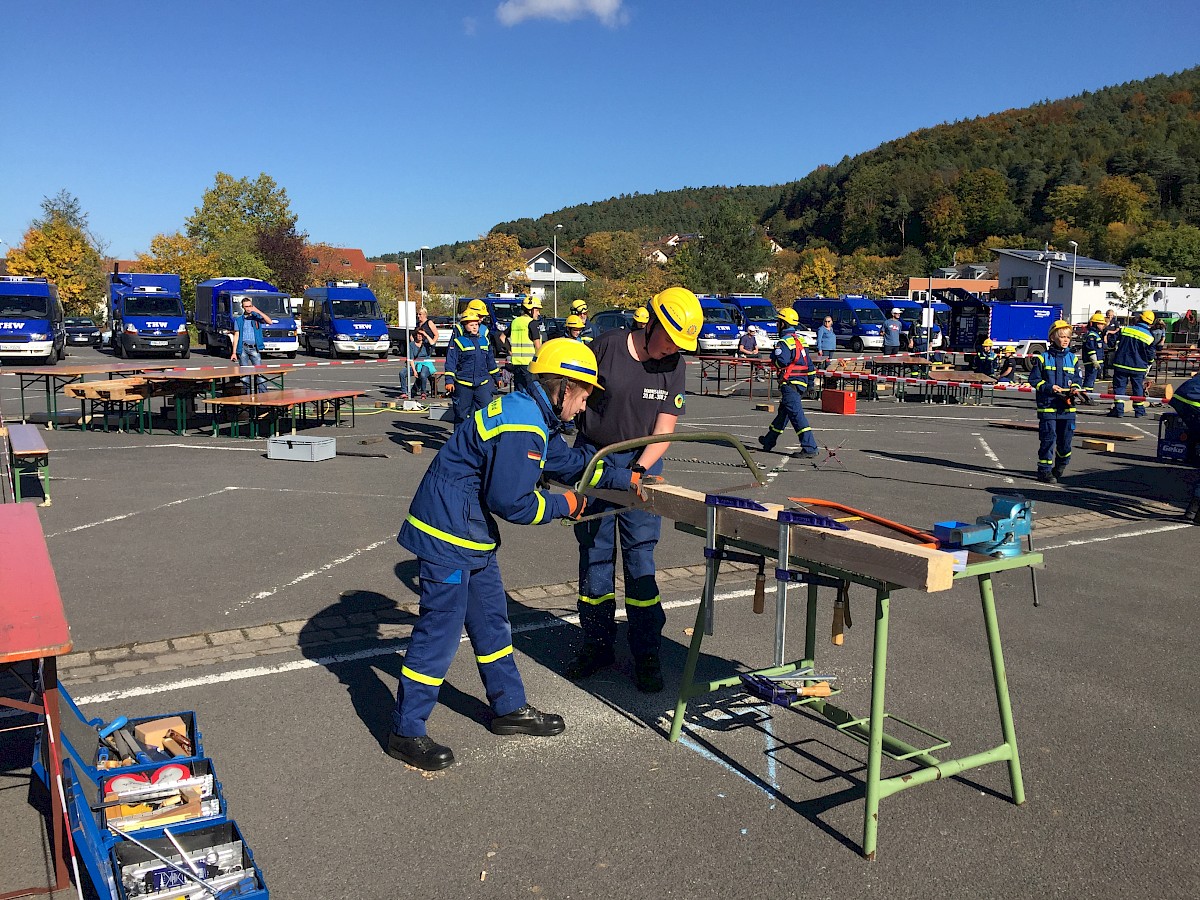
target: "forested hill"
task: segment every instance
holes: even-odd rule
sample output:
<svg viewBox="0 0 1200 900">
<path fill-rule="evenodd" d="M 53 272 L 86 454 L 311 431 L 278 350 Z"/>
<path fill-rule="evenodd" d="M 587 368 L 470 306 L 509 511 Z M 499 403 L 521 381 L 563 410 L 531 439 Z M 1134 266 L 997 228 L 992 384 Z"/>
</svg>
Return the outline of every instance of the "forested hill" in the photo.
<svg viewBox="0 0 1200 900">
<path fill-rule="evenodd" d="M 698 229 L 716 200 L 726 197 L 766 227 L 777 242 L 797 249 L 823 244 L 844 255 L 856 251 L 889 256 L 916 249 L 937 265 L 954 253 L 971 257 L 970 249 L 998 244 L 1040 246 L 1042 241 L 1076 239 L 1094 255 L 1129 256 L 1132 242 L 1155 222 L 1200 224 L 1200 67 L 1030 107 L 923 129 L 780 186 L 689 189 L 616 198 L 559 210 L 538 219 L 500 223 L 495 230 L 515 234 L 524 246 L 550 243 L 554 223 L 564 224 L 562 236 L 576 242 L 592 231 L 636 231 L 646 238 Z"/>
</svg>

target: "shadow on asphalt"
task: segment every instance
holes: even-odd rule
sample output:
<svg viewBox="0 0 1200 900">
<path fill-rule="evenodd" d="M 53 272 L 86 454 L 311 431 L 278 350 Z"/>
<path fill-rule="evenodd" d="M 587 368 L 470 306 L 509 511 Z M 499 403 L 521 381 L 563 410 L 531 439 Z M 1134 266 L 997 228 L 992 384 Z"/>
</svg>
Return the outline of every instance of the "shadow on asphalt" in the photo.
<svg viewBox="0 0 1200 900">
<path fill-rule="evenodd" d="M 452 433 L 448 423 L 437 423 L 427 420 L 397 419 L 392 422 L 392 429 L 388 434 L 388 438 L 391 442 L 403 446 L 407 441 L 420 440 L 425 452 L 436 453 L 447 441 Z"/>
</svg>

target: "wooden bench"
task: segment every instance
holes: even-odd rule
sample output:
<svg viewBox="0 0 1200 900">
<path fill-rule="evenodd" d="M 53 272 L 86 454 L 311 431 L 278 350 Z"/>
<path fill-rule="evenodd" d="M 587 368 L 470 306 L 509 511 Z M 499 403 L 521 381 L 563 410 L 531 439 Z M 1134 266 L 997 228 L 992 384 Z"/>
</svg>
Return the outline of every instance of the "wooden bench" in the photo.
<svg viewBox="0 0 1200 900">
<path fill-rule="evenodd" d="M 86 428 L 88 422 L 95 417 L 96 406 L 100 406 L 105 430 L 108 431 L 108 415 L 115 413 L 118 417 L 118 427 L 119 431 L 130 415 L 136 413 L 139 433 L 150 430 L 151 417 L 148 403 L 151 398 L 166 395 L 166 389 L 162 385 L 150 383 L 144 376 L 132 376 L 123 378 L 66 385 L 63 389 L 64 395 L 81 401 L 81 405 L 88 408 L 82 410 L 81 427 Z"/>
<path fill-rule="evenodd" d="M 51 506 L 49 484 L 49 450 L 45 444 L 37 426 L 26 424 L 8 425 L 8 447 L 10 462 L 13 472 L 14 499 L 20 503 L 22 499 L 22 477 L 28 474 L 34 474 L 41 481 L 44 501 L 40 506 Z"/>
<path fill-rule="evenodd" d="M 258 410 L 262 410 L 269 417 L 270 436 L 276 435 L 278 420 L 286 413 L 291 417 L 291 432 L 296 433 L 297 409 L 301 419 L 305 419 L 305 408 L 312 404 L 323 424 L 326 403 L 333 405 L 335 425 L 341 426 L 341 406 L 347 400 L 351 401 L 351 428 L 355 425 L 354 398 L 364 395 L 366 390 L 290 389 L 263 391 L 257 393 L 201 399 L 203 403 L 219 408 Z M 250 420 L 250 438 L 258 438 L 258 419 L 252 414 Z M 230 435 L 235 437 L 240 435 L 236 416 L 231 419 Z M 214 435 L 219 431 L 220 423 L 214 415 L 213 430 Z"/>
</svg>

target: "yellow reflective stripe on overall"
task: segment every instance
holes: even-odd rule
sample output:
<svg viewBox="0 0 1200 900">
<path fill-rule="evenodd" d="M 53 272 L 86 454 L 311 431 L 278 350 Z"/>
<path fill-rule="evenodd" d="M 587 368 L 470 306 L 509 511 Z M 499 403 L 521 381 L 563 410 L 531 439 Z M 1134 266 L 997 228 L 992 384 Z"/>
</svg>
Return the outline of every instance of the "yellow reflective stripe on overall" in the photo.
<svg viewBox="0 0 1200 900">
<path fill-rule="evenodd" d="M 402 666 L 401 675 L 417 682 L 432 686 L 439 686 L 444 682 L 444 678 L 436 678 L 419 673 L 411 669 L 406 666 Z"/>
<path fill-rule="evenodd" d="M 627 596 L 625 600 L 626 606 L 643 607 L 647 607 L 655 605 L 660 602 L 660 596 L 657 595 L 649 600 L 642 600 L 631 598 Z"/>
<path fill-rule="evenodd" d="M 530 524 L 540 524 L 545 520 L 546 506 L 546 502 L 545 497 L 542 491 L 535 490 L 534 493 L 537 503 L 537 510 L 535 516 Z"/>
<path fill-rule="evenodd" d="M 1152 335 L 1138 328 L 1126 327 L 1122 327 L 1120 333 L 1121 337 L 1132 337 L 1148 345 L 1152 343 L 1154 339 Z"/>
<path fill-rule="evenodd" d="M 485 551 L 495 549 L 496 545 L 494 542 L 476 542 L 450 534 L 418 519 L 414 515 L 408 514 L 406 521 L 422 532 L 450 544 L 472 550 Z"/>
<path fill-rule="evenodd" d="M 1193 407 L 1200 408 L 1200 401 L 1191 400 L 1175 394 L 1172 398 Z"/>
<path fill-rule="evenodd" d="M 479 664 L 488 664 L 509 655 L 513 654 L 513 648 L 511 644 L 504 648 L 493 653 L 481 656 L 477 655 L 476 659 Z"/>
<path fill-rule="evenodd" d="M 485 441 L 491 439 L 504 432 L 527 432 L 539 435 L 542 439 L 544 445 L 548 438 L 545 430 L 537 425 L 518 423 L 503 423 L 490 427 L 485 424 L 484 410 L 477 410 L 475 414 L 476 425 L 480 435 Z"/>
<path fill-rule="evenodd" d="M 590 605 L 599 605 L 608 601 L 615 601 L 615 593 L 608 593 L 599 597 L 590 597 L 583 595 L 578 596 L 579 601 Z"/>
<path fill-rule="evenodd" d="M 588 485 L 590 487 L 595 487 L 598 483 L 602 476 L 604 471 L 604 460 L 599 460 L 597 462 L 594 474 Z"/>
</svg>

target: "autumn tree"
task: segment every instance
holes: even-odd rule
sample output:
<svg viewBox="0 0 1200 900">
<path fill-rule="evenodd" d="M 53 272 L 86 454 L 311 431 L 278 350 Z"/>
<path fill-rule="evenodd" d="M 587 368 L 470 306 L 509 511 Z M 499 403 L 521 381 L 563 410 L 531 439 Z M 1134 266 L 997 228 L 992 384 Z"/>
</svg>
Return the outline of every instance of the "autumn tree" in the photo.
<svg viewBox="0 0 1200 900">
<path fill-rule="evenodd" d="M 6 263 L 9 274 L 18 276 L 45 277 L 56 286 L 66 314 L 93 314 L 104 305 L 107 281 L 103 266 L 101 242 L 88 231 L 87 218 L 78 199 L 64 190 L 52 198 L 43 198 L 41 205 L 43 215 L 32 222 L 21 243 L 9 253 Z"/>
<path fill-rule="evenodd" d="M 515 236 L 494 232 L 486 236 L 482 236 L 468 247 L 461 275 L 476 292 L 483 293 L 491 291 L 500 292 L 511 287 L 522 290 L 528 286 L 525 257 Z"/>
<path fill-rule="evenodd" d="M 255 252 L 273 274 L 273 283 L 292 296 L 299 296 L 308 284 L 311 268 L 305 236 L 297 233 L 294 224 L 266 226 L 257 232 L 255 238 Z"/>
<path fill-rule="evenodd" d="M 1149 198 L 1145 191 L 1129 177 L 1119 175 L 1102 178 L 1096 190 L 1096 199 L 1098 206 L 1100 220 L 1099 224 L 1120 223 L 1130 226 L 1138 226 L 1145 220 Z"/>
<path fill-rule="evenodd" d="M 906 280 L 903 276 L 896 274 L 893 269 L 894 258 L 870 255 L 863 253 L 856 253 L 841 257 L 837 272 L 837 283 L 843 292 L 863 295 L 877 298 L 894 295 L 905 286 Z"/>
<path fill-rule="evenodd" d="M 645 270 L 648 266 L 642 251 L 641 241 L 636 233 L 628 231 L 600 231 L 585 237 L 579 263 L 589 274 L 613 280 L 625 280 Z"/>
<path fill-rule="evenodd" d="M 215 253 L 203 253 L 192 239 L 179 232 L 168 235 L 161 233 L 152 238 L 148 252 L 137 254 L 137 266 L 142 272 L 177 273 L 181 279 L 181 297 L 187 310 L 194 310 L 195 288 L 198 283 L 220 275 L 219 259 Z"/>
<path fill-rule="evenodd" d="M 204 192 L 201 203 L 185 221 L 186 234 L 203 253 L 215 255 L 222 274 L 276 281 L 286 280 L 299 287 L 305 279 L 299 277 L 296 250 L 303 247 L 306 236 L 296 230 L 297 217 L 291 210 L 286 191 L 264 172 L 253 180 L 246 178 L 235 179 L 226 173 L 218 172 L 213 186 Z M 277 273 L 272 263 L 282 267 Z"/>
<path fill-rule="evenodd" d="M 837 272 L 838 256 L 827 248 L 816 248 L 804 251 L 801 255 L 802 260 L 799 272 L 800 296 L 838 296 Z"/>
</svg>

